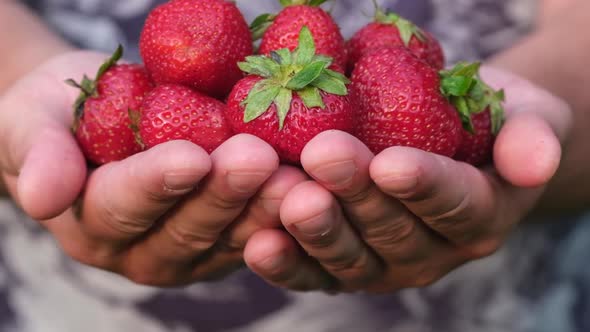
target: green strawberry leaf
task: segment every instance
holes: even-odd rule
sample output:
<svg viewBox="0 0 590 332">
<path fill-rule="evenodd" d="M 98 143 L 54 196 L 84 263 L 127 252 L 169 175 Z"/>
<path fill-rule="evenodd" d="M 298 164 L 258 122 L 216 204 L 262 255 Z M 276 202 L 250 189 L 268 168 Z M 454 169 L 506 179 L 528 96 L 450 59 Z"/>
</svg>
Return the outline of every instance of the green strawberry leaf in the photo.
<svg viewBox="0 0 590 332">
<path fill-rule="evenodd" d="M 280 4 L 284 7 L 297 5 L 318 6 L 319 6 L 327 1 L 328 0 L 279 0 Z"/>
<path fill-rule="evenodd" d="M 305 87 L 311 83 L 320 76 L 325 69 L 327 65 L 327 63 L 323 61 L 317 61 L 311 63 L 307 65 L 300 71 L 293 76 L 287 83 L 284 87 L 294 90 L 299 90 Z"/>
<path fill-rule="evenodd" d="M 275 51 L 272 51 L 271 54 L 273 53 L 279 56 L 281 60 L 280 64 L 284 66 L 289 66 L 293 64 L 292 54 L 289 49 L 285 48 L 284 49 L 280 49 Z"/>
<path fill-rule="evenodd" d="M 284 126 L 285 120 L 287 116 L 290 109 L 292 98 L 292 91 L 285 88 L 280 88 L 279 92 L 274 101 L 276 106 L 279 119 L 279 130 L 282 130 Z"/>
<path fill-rule="evenodd" d="M 314 107 L 325 108 L 325 105 L 321 96 L 319 89 L 314 87 L 307 87 L 303 89 L 296 92 L 302 100 L 305 106 L 309 109 Z"/>
<path fill-rule="evenodd" d="M 456 108 L 458 112 L 463 125 L 463 128 L 471 134 L 475 134 L 475 129 L 472 120 L 472 115 L 466 100 L 464 97 L 452 97 L 452 101 Z"/>
<path fill-rule="evenodd" d="M 491 131 L 495 135 L 499 132 L 504 120 L 504 110 L 502 104 L 505 98 L 503 90 L 495 91 L 482 80 L 479 76 L 479 72 L 481 65 L 479 62 L 471 63 L 461 62 L 449 70 L 440 71 L 441 83 L 441 92 L 456 108 L 461 118 L 465 130 L 474 133 L 474 129 L 472 119 L 473 115 L 490 109 L 491 115 Z"/>
<path fill-rule="evenodd" d="M 326 2 L 328 0 L 310 0 L 309 2 L 308 0 L 308 5 L 311 6 L 319 6 Z"/>
<path fill-rule="evenodd" d="M 252 121 L 259 117 L 266 112 L 272 103 L 279 93 L 282 87 L 275 85 L 267 85 L 262 88 L 255 86 L 248 96 L 245 101 L 246 107 L 244 113 L 244 122 L 247 123 Z M 259 81 L 257 85 L 261 83 L 264 81 Z"/>
<path fill-rule="evenodd" d="M 298 45 L 294 52 L 294 63 L 300 65 L 304 65 L 312 61 L 316 53 L 316 49 L 313 37 L 308 27 L 304 26 L 301 30 L 299 34 L 299 38 Z"/>
<path fill-rule="evenodd" d="M 253 41 L 256 41 L 262 38 L 267 29 L 271 26 L 275 19 L 276 15 L 267 13 L 257 16 L 250 25 L 250 29 L 252 36 Z"/>
<path fill-rule="evenodd" d="M 328 68 L 332 63 L 333 59 L 324 55 L 317 55 L 313 37 L 308 27 L 304 27 L 300 30 L 298 47 L 292 52 L 286 48 L 273 51 L 268 55 L 249 56 L 242 62 L 238 63 L 239 68 L 247 73 L 265 78 L 254 85 L 248 95 L 240 104 L 245 107 L 243 121 L 247 123 L 259 117 L 267 111 L 274 101 L 279 122 L 279 129 L 282 130 L 291 107 L 293 92 L 296 92 L 308 108 L 318 107 L 325 108 L 320 90 L 335 95 L 344 95 L 348 93 L 346 85 L 351 82 L 344 75 Z"/>
<path fill-rule="evenodd" d="M 348 80 L 345 81 L 335 76 L 330 74 L 326 71 L 320 75 L 317 79 L 312 82 L 312 86 L 316 87 L 327 93 L 333 94 L 335 95 L 344 96 L 348 94 L 348 90 L 345 82 L 348 82 Z"/>
<path fill-rule="evenodd" d="M 281 65 L 283 64 L 283 60 L 279 54 L 275 51 L 271 51 L 269 54 L 272 60 Z"/>
<path fill-rule="evenodd" d="M 122 58 L 123 54 L 123 49 L 122 45 L 119 45 L 116 50 L 113 54 L 106 62 L 102 64 L 97 73 L 94 81 L 98 81 L 104 74 L 106 72 L 113 66 Z"/>
<path fill-rule="evenodd" d="M 450 76 L 452 77 L 447 77 L 442 79 L 441 86 L 442 90 L 445 95 L 450 96 L 459 96 L 459 97 L 467 95 L 473 85 L 475 81 L 472 77 L 454 76 Z"/>
<path fill-rule="evenodd" d="M 352 82 L 344 75 L 336 71 L 335 71 L 328 69 L 324 72 L 331 77 L 343 82 L 344 84 L 348 84 Z"/>
<path fill-rule="evenodd" d="M 327 63 L 327 66 L 325 67 L 329 67 L 333 62 L 333 58 L 328 56 L 322 55 L 315 55 L 312 60 L 313 62 L 318 61 L 323 61 Z"/>
<path fill-rule="evenodd" d="M 495 135 L 497 135 L 503 125 L 505 118 L 504 116 L 505 112 L 501 102 L 505 101 L 505 95 L 504 90 L 500 90 L 494 95 L 495 99 L 490 105 L 491 118 L 492 132 Z"/>
<path fill-rule="evenodd" d="M 275 72 L 280 70 L 280 64 L 275 61 L 271 58 L 264 56 L 249 56 L 245 58 L 246 62 L 239 62 L 238 67 L 243 71 L 250 74 L 261 76 L 265 78 L 272 77 Z"/>
<path fill-rule="evenodd" d="M 477 62 L 472 63 L 460 62 L 449 72 L 451 76 L 462 76 L 474 78 L 477 78 L 481 65 L 481 63 Z"/>
</svg>

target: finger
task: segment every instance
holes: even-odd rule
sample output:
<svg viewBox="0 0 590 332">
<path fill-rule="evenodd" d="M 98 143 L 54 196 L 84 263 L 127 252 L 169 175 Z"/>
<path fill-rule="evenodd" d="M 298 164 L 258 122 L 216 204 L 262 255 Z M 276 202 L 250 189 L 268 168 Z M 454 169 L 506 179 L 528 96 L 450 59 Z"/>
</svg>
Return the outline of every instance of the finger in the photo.
<svg viewBox="0 0 590 332">
<path fill-rule="evenodd" d="M 26 213 L 35 219 L 44 220 L 57 216 L 66 210 L 75 200 L 82 188 L 86 175 L 86 164 L 84 158 L 66 125 L 53 117 L 46 109 L 66 107 L 62 97 L 50 91 L 33 93 L 33 98 L 20 96 L 21 90 L 16 88 L 6 93 L 5 97 L 0 100 L 0 168 L 10 175 L 18 176 L 16 195 Z M 42 98 L 43 102 L 36 100 Z"/>
<path fill-rule="evenodd" d="M 437 251 L 444 243 L 417 219 L 403 204 L 382 192 L 374 183 L 369 174 L 369 167 L 374 155 L 364 144 L 354 137 L 346 133 L 338 131 L 329 131 L 320 134 L 307 144 L 302 153 L 301 161 L 306 171 L 318 182 L 333 193 L 339 200 L 348 218 L 368 245 L 381 257 L 388 262 L 407 262 L 419 260 L 432 251 Z"/>
<path fill-rule="evenodd" d="M 207 179 L 199 189 L 193 193 L 163 219 L 157 228 L 147 237 L 133 248 L 129 254 L 129 260 L 139 261 L 154 269 L 159 269 L 163 265 L 171 262 L 190 264 L 201 254 L 213 246 L 218 240 L 220 235 L 242 212 L 247 203 L 278 168 L 278 157 L 272 148 L 260 139 L 250 135 L 237 135 L 222 144 L 211 156 L 212 170 Z"/>
<path fill-rule="evenodd" d="M 159 218 L 163 215 L 181 198 L 196 187 L 200 180 L 206 176 L 210 169 L 211 163 L 208 154 L 198 146 L 186 141 L 175 141 L 160 145 L 119 162 L 109 163 L 96 170 L 89 179 L 86 191 L 80 204 L 80 219 L 53 223 L 45 223 L 61 242 L 76 241 L 85 241 L 92 242 L 116 253 L 149 230 Z M 73 233 L 81 233 L 74 238 Z"/>
<path fill-rule="evenodd" d="M 374 159 L 370 170 L 371 176 L 381 190 L 403 202 L 408 208 L 431 228 L 457 245 L 471 247 L 476 254 L 484 255 L 496 250 L 499 245 L 500 238 L 515 222 L 516 217 L 503 210 L 507 201 L 525 207 L 534 200 L 534 195 L 520 195 L 510 190 L 492 177 L 465 163 L 457 162 L 445 157 L 410 148 L 395 147 L 386 150 Z"/>
<path fill-rule="evenodd" d="M 104 59 L 104 55 L 88 52 L 78 52 L 56 58 L 40 67 L 33 73 L 20 80 L 4 93 L 0 99 L 0 169 L 14 176 L 18 176 L 17 193 L 23 209 L 34 219 L 45 220 L 59 215 L 72 205 L 82 189 L 86 175 L 86 166 L 83 156 L 69 130 L 72 120 L 72 104 L 79 92 L 63 83 L 63 79 L 80 77 L 91 67 L 93 72 Z"/>
<path fill-rule="evenodd" d="M 561 156 L 561 144 L 567 139 L 572 123 L 571 111 L 567 104 L 531 83 L 505 71 L 486 66 L 482 68 L 482 75 L 493 87 L 505 89 L 506 99 L 505 107 L 507 115 L 506 122 L 499 134 L 495 145 L 494 158 L 497 170 L 505 179 L 515 186 L 524 187 L 537 187 L 546 184 L 554 175 L 559 165 Z"/>
<path fill-rule="evenodd" d="M 325 189 L 315 182 L 309 181 L 298 185 L 286 196 L 281 208 L 280 216 L 285 227 L 309 255 L 313 257 L 332 275 L 347 285 L 360 285 L 371 281 L 379 276 L 382 268 L 378 259 L 364 244 L 344 218 L 340 207 L 330 192 Z"/>
<path fill-rule="evenodd" d="M 245 246 L 250 236 L 259 230 L 266 229 L 278 228 L 282 226 L 280 219 L 280 206 L 286 195 L 292 188 L 308 179 L 304 172 L 294 167 L 288 166 L 281 166 L 261 188 L 259 192 L 252 199 L 245 210 L 223 235 L 221 240 L 224 246 L 236 250 L 242 250 Z"/>
<path fill-rule="evenodd" d="M 335 282 L 332 277 L 323 270 L 316 262 L 301 254 L 295 241 L 284 231 L 278 230 L 265 229 L 254 233 L 248 241 L 244 251 L 244 260 L 250 269 L 271 284 L 276 286 L 298 291 L 329 289 L 335 286 Z"/>
</svg>

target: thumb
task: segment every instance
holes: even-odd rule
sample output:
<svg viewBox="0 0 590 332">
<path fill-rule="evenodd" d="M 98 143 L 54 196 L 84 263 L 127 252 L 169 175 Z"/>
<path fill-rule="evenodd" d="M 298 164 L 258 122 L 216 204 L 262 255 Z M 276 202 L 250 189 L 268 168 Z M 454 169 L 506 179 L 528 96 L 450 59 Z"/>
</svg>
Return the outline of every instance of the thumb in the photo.
<svg viewBox="0 0 590 332">
<path fill-rule="evenodd" d="M 50 219 L 61 214 L 73 204 L 83 187 L 87 172 L 85 159 L 67 125 L 71 117 L 63 116 L 65 110 L 70 108 L 69 103 L 70 99 L 64 88 L 56 87 L 55 80 L 41 79 L 26 79 L 15 86 L 0 99 L 0 168 L 5 174 L 17 177 L 16 187 L 12 190 L 24 211 L 31 217 L 38 220 Z"/>
<path fill-rule="evenodd" d="M 482 75 L 487 82 L 496 89 L 504 88 L 506 96 L 506 121 L 497 138 L 494 148 L 494 158 L 496 169 L 504 179 L 514 186 L 530 188 L 539 187 L 545 185 L 552 179 L 560 165 L 563 145 L 569 133 L 572 121 L 572 115 L 569 106 L 564 102 L 543 89 L 526 80 L 506 71 L 486 66 L 482 70 Z"/>
<path fill-rule="evenodd" d="M 538 115 L 522 113 L 509 118 L 497 139 L 494 150 L 495 165 L 502 177 L 515 186 L 531 188 L 543 186 L 548 183 L 555 174 L 560 164 L 562 150 L 560 141 L 548 123 Z"/>
</svg>

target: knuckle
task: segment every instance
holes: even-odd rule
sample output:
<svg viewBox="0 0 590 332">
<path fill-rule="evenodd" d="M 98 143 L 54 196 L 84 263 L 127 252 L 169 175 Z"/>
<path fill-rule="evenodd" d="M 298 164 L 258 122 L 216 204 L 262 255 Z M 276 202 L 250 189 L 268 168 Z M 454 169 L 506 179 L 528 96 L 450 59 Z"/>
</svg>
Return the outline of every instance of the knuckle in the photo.
<svg viewBox="0 0 590 332">
<path fill-rule="evenodd" d="M 176 244 L 180 247 L 196 252 L 201 252 L 210 249 L 214 245 L 217 240 L 217 235 L 206 235 L 194 230 L 189 230 L 173 223 L 169 223 L 164 225 L 164 230 Z"/>
<path fill-rule="evenodd" d="M 223 211 L 234 210 L 241 207 L 245 204 L 245 200 L 241 199 L 233 199 L 226 196 L 220 195 L 214 193 L 210 193 L 207 197 L 207 205 L 211 208 L 219 211 Z"/>
<path fill-rule="evenodd" d="M 414 255 L 414 243 L 412 240 L 414 234 L 417 226 L 416 222 L 404 216 L 398 220 L 394 221 L 383 220 L 383 221 L 365 230 L 363 236 L 372 247 L 379 252 L 387 253 L 390 256 L 394 256 L 401 260 L 408 259 Z"/>
<path fill-rule="evenodd" d="M 341 199 L 347 203 L 347 205 L 354 206 L 361 205 L 368 201 L 370 201 L 377 195 L 375 187 L 366 188 L 356 192 L 351 193 L 347 193 L 341 194 Z"/>
<path fill-rule="evenodd" d="M 470 192 L 466 192 L 459 200 L 442 209 L 441 211 L 432 216 L 426 216 L 422 217 L 422 220 L 436 229 L 440 231 L 451 230 L 458 228 L 464 221 L 468 220 L 468 217 L 472 200 L 472 196 Z"/>
<path fill-rule="evenodd" d="M 335 273 L 341 274 L 345 273 L 354 277 L 366 277 L 366 276 L 370 269 L 370 257 L 368 251 L 360 248 L 349 253 L 344 253 L 338 256 L 322 261 L 322 265 L 327 269 Z"/>
<path fill-rule="evenodd" d="M 317 235 L 311 236 L 306 236 L 304 242 L 308 245 L 316 249 L 328 249 L 334 245 L 337 241 L 339 236 L 339 232 L 333 230 L 328 232 Z"/>
<path fill-rule="evenodd" d="M 104 224 L 112 229 L 117 232 L 127 235 L 135 235 L 140 234 L 146 231 L 151 224 L 149 224 L 137 218 L 135 218 L 115 207 L 111 204 L 107 204 L 102 210 L 103 220 Z"/>
</svg>

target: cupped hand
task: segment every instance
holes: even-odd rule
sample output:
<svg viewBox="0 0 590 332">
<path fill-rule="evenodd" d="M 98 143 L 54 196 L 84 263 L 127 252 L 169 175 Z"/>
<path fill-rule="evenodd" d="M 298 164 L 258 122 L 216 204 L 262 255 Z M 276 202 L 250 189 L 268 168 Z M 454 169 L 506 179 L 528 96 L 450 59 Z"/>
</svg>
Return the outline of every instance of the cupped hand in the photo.
<svg viewBox="0 0 590 332">
<path fill-rule="evenodd" d="M 301 171 L 279 165 L 278 157 L 270 146 L 253 136 L 243 135 L 234 136 L 210 155 L 197 146 L 185 141 L 168 142 L 119 162 L 111 163 L 88 171 L 84 157 L 69 129 L 72 120 L 71 106 L 78 92 L 63 83 L 65 78 L 79 78 L 85 73 L 94 73 L 107 56 L 100 54 L 79 51 L 62 55 L 49 61 L 14 85 L 0 99 L 0 169 L 12 196 L 29 216 L 40 221 L 55 237 L 65 252 L 80 262 L 117 273 L 141 284 L 163 286 L 175 286 L 222 276 L 243 264 L 242 250 L 250 234 L 262 228 L 279 226 L 279 202 L 291 188 L 306 178 Z"/>
<path fill-rule="evenodd" d="M 318 136 L 307 145 L 302 155 L 302 165 L 315 181 L 307 181 L 297 185 L 286 195 L 279 215 L 288 233 L 270 229 L 261 230 L 253 235 L 245 248 L 245 260 L 252 270 L 274 285 L 296 290 L 311 290 L 389 292 L 401 289 L 430 285 L 464 263 L 490 255 L 496 251 L 510 232 L 535 205 L 559 166 L 563 143 L 569 131 L 571 116 L 569 107 L 556 97 L 524 80 L 496 69 L 484 68 L 483 77 L 495 88 L 505 88 L 507 95 L 507 120 L 496 141 L 494 154 L 495 166 L 482 169 L 441 156 L 410 148 L 392 147 L 375 156 L 356 138 L 341 132 L 326 132 Z"/>
</svg>

